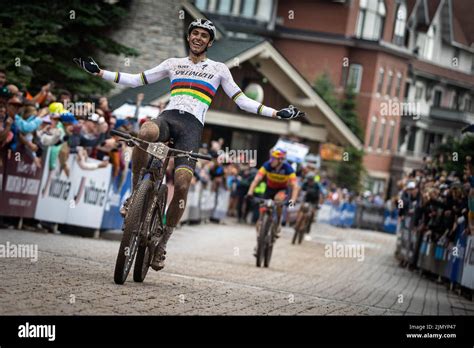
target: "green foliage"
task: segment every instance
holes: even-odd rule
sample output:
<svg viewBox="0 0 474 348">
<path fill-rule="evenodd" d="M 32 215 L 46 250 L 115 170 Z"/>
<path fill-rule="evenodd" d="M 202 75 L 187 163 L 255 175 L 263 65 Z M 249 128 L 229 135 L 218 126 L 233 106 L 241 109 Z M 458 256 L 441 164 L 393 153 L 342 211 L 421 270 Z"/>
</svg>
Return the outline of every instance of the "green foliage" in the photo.
<svg viewBox="0 0 474 348">
<path fill-rule="evenodd" d="M 340 109 L 340 116 L 343 121 L 354 134 L 361 140 L 363 140 L 363 133 L 356 111 L 356 94 L 354 90 L 353 86 L 349 86 L 345 89 L 344 96 L 341 102 Z"/>
<path fill-rule="evenodd" d="M 318 77 L 313 88 L 333 110 L 335 113 L 339 114 L 340 112 L 339 102 L 335 95 L 334 86 L 328 73 L 324 72 L 323 74 Z"/>
<path fill-rule="evenodd" d="M 40 2 L 32 0 L 23 0 L 3 5 L 0 15 L 0 66 L 6 68 L 8 81 L 21 86 L 26 86 L 31 91 L 38 91 L 41 86 L 54 79 L 57 87 L 66 88 L 73 92 L 85 95 L 100 93 L 110 90 L 112 85 L 100 79 L 94 77 L 78 69 L 72 59 L 81 56 L 85 57 L 94 55 L 99 50 L 106 53 L 135 56 L 139 53 L 107 37 L 107 32 L 117 26 L 125 17 L 127 12 L 120 2 L 114 4 L 101 0 L 93 0 L 83 1 L 77 0 L 65 1 L 45 0 Z"/>
<path fill-rule="evenodd" d="M 343 161 L 339 162 L 336 168 L 335 183 L 340 187 L 344 187 L 351 191 L 360 192 L 361 188 L 362 177 L 365 173 L 365 169 L 363 165 L 364 150 L 359 150 L 349 145 L 345 150 L 343 157 Z"/>
<path fill-rule="evenodd" d="M 466 163 L 466 156 L 471 156 L 474 163 L 474 135 L 468 135 L 461 138 L 449 139 L 447 143 L 439 145 L 438 147 L 434 152 L 437 165 L 449 173 L 453 171 L 462 176 L 464 171 L 464 167 Z"/>
<path fill-rule="evenodd" d="M 344 92 L 343 98 L 340 101 L 336 96 L 334 90 L 334 86 L 328 73 L 326 72 L 319 76 L 314 85 L 314 89 L 341 119 L 352 132 L 361 140 L 363 140 L 363 133 L 356 111 L 356 94 L 352 85 L 347 86 Z"/>
<path fill-rule="evenodd" d="M 342 120 L 346 125 L 359 139 L 363 140 L 364 135 L 357 116 L 356 109 L 356 94 L 352 85 L 347 86 L 344 92 L 343 98 L 339 101 L 334 91 L 334 86 L 331 81 L 329 74 L 325 72 L 315 81 L 314 89 Z M 364 151 L 350 146 L 345 149 L 346 159 L 336 164 L 334 169 L 335 173 L 335 182 L 340 187 L 344 187 L 352 191 L 360 192 L 361 187 L 361 179 L 365 172 L 363 161 Z"/>
</svg>

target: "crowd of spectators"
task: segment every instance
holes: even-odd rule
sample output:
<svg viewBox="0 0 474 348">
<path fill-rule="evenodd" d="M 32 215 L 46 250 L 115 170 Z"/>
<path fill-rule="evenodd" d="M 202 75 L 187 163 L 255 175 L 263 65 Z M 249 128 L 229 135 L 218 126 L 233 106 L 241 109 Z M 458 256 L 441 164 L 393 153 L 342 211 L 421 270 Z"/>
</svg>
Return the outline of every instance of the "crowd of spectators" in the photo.
<svg viewBox="0 0 474 348">
<path fill-rule="evenodd" d="M 441 167 L 442 160 L 433 161 L 429 159 L 425 160 L 422 168 L 413 171 L 399 182 L 400 191 L 399 196 L 399 219 L 407 221 L 407 227 L 414 233 L 418 234 L 418 242 L 415 246 L 415 257 L 408 266 L 415 267 L 417 262 L 416 258 L 422 238 L 427 237 L 431 241 L 448 248 L 453 246 L 461 234 L 468 235 L 474 233 L 473 223 L 474 193 L 474 178 L 471 163 L 471 158 L 467 157 L 464 173 L 448 172 Z M 402 264 L 407 264 L 406 260 L 402 260 Z"/>
<path fill-rule="evenodd" d="M 59 160 L 61 170 L 69 177 L 70 171 L 68 164 L 69 154 L 77 154 L 77 161 L 81 168 L 91 170 L 104 167 L 111 163 L 114 176 L 118 175 L 121 169 L 128 165 L 131 156 L 125 156 L 130 150 L 121 145 L 118 138 L 109 132 L 113 129 L 135 133 L 139 126 L 137 114 L 125 119 L 119 119 L 113 115 L 106 97 L 99 96 L 85 102 L 75 102 L 70 92 L 64 89 L 55 89 L 54 82 L 46 83 L 36 95 L 31 95 L 27 89 L 20 89 L 15 85 L 8 82 L 7 72 L 0 68 L 0 151 L 10 158 L 21 149 L 23 154 L 27 156 L 40 168 L 45 165 L 45 156 L 49 149 L 50 155 L 47 165 L 49 170 L 55 169 Z M 137 98 L 137 111 L 144 96 L 140 94 Z M 89 161 L 89 158 L 98 159 L 99 161 Z M 142 122 L 151 117 L 144 117 Z M 0 155 L 0 160 L 6 158 Z"/>
</svg>

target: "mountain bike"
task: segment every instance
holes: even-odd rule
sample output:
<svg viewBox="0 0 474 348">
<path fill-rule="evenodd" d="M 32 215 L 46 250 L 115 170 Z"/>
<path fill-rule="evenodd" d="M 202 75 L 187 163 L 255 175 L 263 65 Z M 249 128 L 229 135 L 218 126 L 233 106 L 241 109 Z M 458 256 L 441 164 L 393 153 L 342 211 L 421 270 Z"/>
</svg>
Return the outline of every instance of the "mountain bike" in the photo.
<svg viewBox="0 0 474 348">
<path fill-rule="evenodd" d="M 184 156 L 192 160 L 202 159 L 211 160 L 212 156 L 174 149 L 160 142 L 149 142 L 113 129 L 110 133 L 116 135 L 129 146 L 136 146 L 150 155 L 147 166 L 141 169 L 137 186 L 129 199 L 128 208 L 123 225 L 123 234 L 118 253 L 114 273 L 114 280 L 116 284 L 122 284 L 126 281 L 132 265 L 135 260 L 133 276 L 134 282 L 143 282 L 146 276 L 154 255 L 155 246 L 162 236 L 165 222 L 165 209 L 167 204 L 168 188 L 163 182 L 170 157 Z"/>
<path fill-rule="evenodd" d="M 298 220 L 295 225 L 295 231 L 292 240 L 292 244 L 296 243 L 301 244 L 305 234 L 308 233 L 311 225 L 313 215 L 310 203 L 304 202 L 301 206 L 300 211 L 301 215 L 299 214 L 300 218 Z"/>
<path fill-rule="evenodd" d="M 257 223 L 259 230 L 257 241 L 256 258 L 256 266 L 259 267 L 263 266 L 265 267 L 269 267 L 274 244 L 276 239 L 275 235 L 279 224 L 277 213 L 277 207 L 288 203 L 284 201 L 278 203 L 271 199 L 265 199 L 257 197 L 253 197 L 253 200 L 260 203 L 259 212 L 259 219 Z"/>
</svg>

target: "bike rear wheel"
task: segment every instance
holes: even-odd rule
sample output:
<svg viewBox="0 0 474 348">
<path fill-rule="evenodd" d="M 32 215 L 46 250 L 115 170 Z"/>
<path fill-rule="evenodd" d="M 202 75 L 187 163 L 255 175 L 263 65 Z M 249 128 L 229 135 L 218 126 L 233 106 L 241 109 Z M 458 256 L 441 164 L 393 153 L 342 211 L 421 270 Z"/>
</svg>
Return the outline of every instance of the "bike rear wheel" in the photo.
<svg viewBox="0 0 474 348">
<path fill-rule="evenodd" d="M 301 231 L 304 225 L 304 215 L 296 222 L 295 227 L 295 231 L 292 238 L 292 244 L 295 244 L 298 239 L 299 241 L 301 233 Z"/>
<path fill-rule="evenodd" d="M 157 195 L 158 197 L 157 202 L 153 208 L 153 212 L 149 212 L 147 218 L 145 229 L 146 233 L 146 239 L 139 245 L 135 262 L 134 269 L 133 278 L 135 282 L 143 282 L 149 269 L 153 256 L 150 250 L 149 245 L 150 239 L 155 230 L 159 235 L 161 237 L 163 225 L 163 221 L 159 220 L 163 218 L 165 211 L 167 201 L 168 189 L 167 184 L 162 184 Z"/>
<path fill-rule="evenodd" d="M 264 257 L 265 255 L 264 262 L 264 267 L 269 267 L 270 262 L 272 254 L 273 248 L 273 243 L 270 239 L 270 241 L 267 240 L 267 242 L 265 246 L 265 252 Z"/>
<path fill-rule="evenodd" d="M 257 248 L 257 256 L 256 265 L 257 267 L 261 267 L 264 262 L 265 257 L 266 253 L 267 243 L 267 236 L 270 232 L 272 221 L 271 217 L 269 215 L 265 214 L 262 219 L 262 222 L 260 228 L 258 241 Z"/>
<path fill-rule="evenodd" d="M 141 183 L 134 196 L 125 219 L 122 239 L 120 244 L 119 251 L 117 256 L 114 274 L 114 280 L 116 284 L 123 284 L 127 278 L 137 251 L 138 246 L 140 243 L 140 232 L 143 228 L 144 222 L 146 216 L 148 199 L 150 195 L 152 187 L 152 183 L 149 179 L 145 179 Z"/>
</svg>

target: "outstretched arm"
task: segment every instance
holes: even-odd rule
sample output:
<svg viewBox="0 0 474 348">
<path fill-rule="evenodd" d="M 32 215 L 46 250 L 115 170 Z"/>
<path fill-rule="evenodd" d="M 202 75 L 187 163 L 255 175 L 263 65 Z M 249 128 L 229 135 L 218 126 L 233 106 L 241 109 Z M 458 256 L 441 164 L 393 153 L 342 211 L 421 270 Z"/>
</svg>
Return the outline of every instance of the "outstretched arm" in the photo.
<svg viewBox="0 0 474 348">
<path fill-rule="evenodd" d="M 302 116 L 306 115 L 293 106 L 278 111 L 272 108 L 259 103 L 251 99 L 245 95 L 234 81 L 230 71 L 226 65 L 222 63 L 221 78 L 221 84 L 225 92 L 241 109 L 251 113 L 253 113 L 269 117 L 278 118 L 290 119 Z"/>
<path fill-rule="evenodd" d="M 169 67 L 170 59 L 165 60 L 157 66 L 153 68 L 137 74 L 132 74 L 120 72 L 114 72 L 100 69 L 97 63 L 93 59 L 89 57 L 89 59 L 75 58 L 74 60 L 81 68 L 87 72 L 101 77 L 106 80 L 114 82 L 123 85 L 134 87 L 156 82 L 164 78 L 169 76 Z"/>
<path fill-rule="evenodd" d="M 221 84 L 226 94 L 238 105 L 240 109 L 244 110 L 250 113 L 258 114 L 269 117 L 277 117 L 275 108 L 268 107 L 253 100 L 246 96 L 235 82 L 228 67 L 224 64 L 222 64 Z"/>
</svg>

